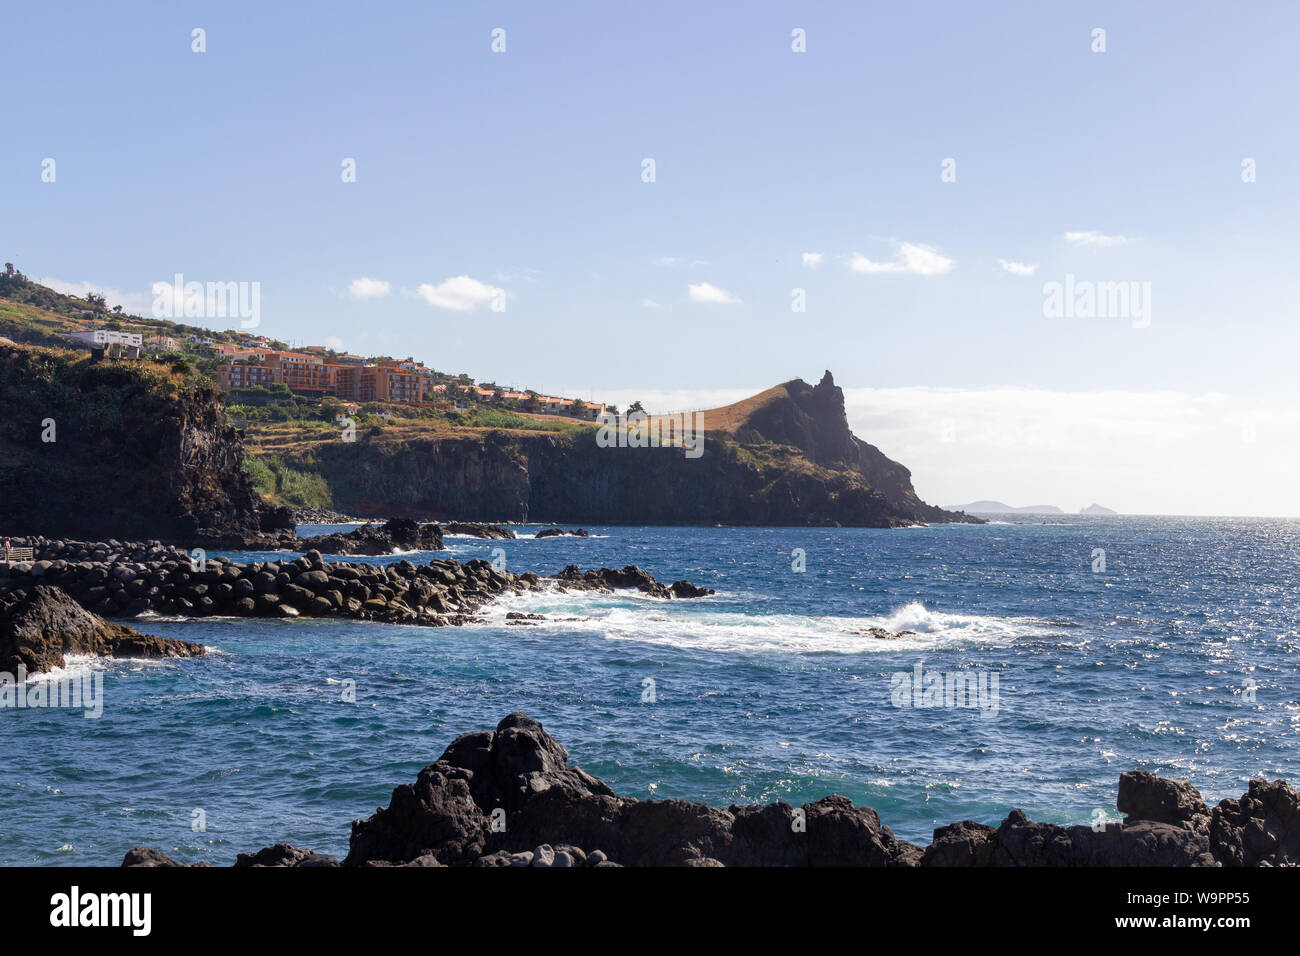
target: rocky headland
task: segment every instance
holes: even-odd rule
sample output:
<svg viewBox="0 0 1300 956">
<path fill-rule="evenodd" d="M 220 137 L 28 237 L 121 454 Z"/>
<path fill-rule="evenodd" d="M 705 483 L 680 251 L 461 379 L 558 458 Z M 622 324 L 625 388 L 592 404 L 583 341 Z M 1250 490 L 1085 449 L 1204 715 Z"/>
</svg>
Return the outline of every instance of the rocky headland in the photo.
<svg viewBox="0 0 1300 956">
<path fill-rule="evenodd" d="M 1022 810 L 1014 810 L 997 826 L 964 821 L 938 828 L 927 847 L 897 839 L 871 808 L 855 806 L 848 798 L 831 795 L 797 808 L 785 803 L 717 808 L 681 800 L 645 801 L 619 796 L 601 780 L 569 764 L 568 752 L 531 717 L 515 712 L 500 722 L 495 730 L 462 734 L 411 783 L 394 788 L 389 805 L 352 824 L 349 852 L 342 861 L 282 843 L 239 856 L 236 866 L 530 866 L 553 867 L 628 866 L 857 866 L 888 867 L 1051 866 L 1163 866 L 1168 867 L 1287 866 L 1300 864 L 1300 792 L 1282 781 L 1251 781 L 1247 793 L 1208 808 L 1195 786 L 1139 771 L 1121 773 L 1116 806 L 1126 819 L 1093 827 L 1031 822 Z M 157 850 L 136 847 L 126 854 L 123 866 L 181 866 Z"/>
<path fill-rule="evenodd" d="M 433 519 L 448 516 L 479 521 L 542 521 L 571 524 L 846 526 L 888 528 L 926 523 L 983 521 L 928 505 L 915 493 L 908 469 L 852 434 L 846 418 L 843 393 L 828 371 L 815 387 L 797 378 L 731 406 L 701 412 L 704 440 L 700 457 L 687 458 L 680 446 L 631 448 L 601 446 L 598 426 L 574 423 L 567 431 L 488 429 L 479 433 L 367 435 L 354 442 L 302 439 L 287 453 L 265 436 L 287 465 L 319 479 L 337 509 L 355 514 Z M 256 448 L 260 433 L 250 425 L 251 440 Z"/>
</svg>

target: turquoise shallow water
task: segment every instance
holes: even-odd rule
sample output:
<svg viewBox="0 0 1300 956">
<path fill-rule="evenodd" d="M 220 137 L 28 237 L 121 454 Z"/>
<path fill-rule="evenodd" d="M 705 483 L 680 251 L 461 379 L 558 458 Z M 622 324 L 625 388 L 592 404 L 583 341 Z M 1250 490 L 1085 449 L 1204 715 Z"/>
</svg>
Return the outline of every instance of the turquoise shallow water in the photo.
<svg viewBox="0 0 1300 956">
<path fill-rule="evenodd" d="M 962 819 L 996 822 L 1017 805 L 1037 820 L 1089 823 L 1098 809 L 1113 817 L 1117 776 L 1130 767 L 1191 779 L 1211 801 L 1240 794 L 1252 775 L 1300 780 L 1297 582 L 1300 521 L 1257 519 L 1097 518 L 1069 516 L 890 531 L 851 529 L 599 528 L 592 539 L 448 540 L 450 557 L 490 557 L 499 546 L 513 571 L 639 564 L 663 580 L 688 579 L 721 592 L 705 601 L 658 602 L 638 595 L 544 595 L 510 599 L 485 611 L 486 623 L 459 628 L 415 628 L 330 620 L 142 620 L 141 630 L 208 643 L 216 652 L 194 661 L 73 663 L 104 670 L 105 708 L 97 721 L 70 710 L 0 710 L 0 863 L 117 864 L 132 845 L 153 845 L 179 858 L 229 864 L 237 852 L 283 841 L 342 856 L 352 819 L 368 815 L 461 732 L 491 727 L 512 709 L 536 716 L 569 750 L 574 761 L 629 796 L 734 802 L 804 801 L 839 792 L 874 808 L 899 836 L 925 843 L 935 825 Z M 926 672 L 997 676 L 997 708 L 895 706 L 895 674 L 914 674 L 918 662 Z M 507 610 L 538 611 L 556 619 L 537 627 L 506 626 Z M 916 634 L 889 642 L 859 632 L 873 625 Z M 194 809 L 203 809 L 206 832 L 191 829 Z M 1094 550 L 1105 549 L 1106 570 L 1094 573 Z M 347 680 L 356 681 L 356 703 L 342 700 Z M 796 548 L 805 553 L 806 571 L 792 570 Z"/>
</svg>

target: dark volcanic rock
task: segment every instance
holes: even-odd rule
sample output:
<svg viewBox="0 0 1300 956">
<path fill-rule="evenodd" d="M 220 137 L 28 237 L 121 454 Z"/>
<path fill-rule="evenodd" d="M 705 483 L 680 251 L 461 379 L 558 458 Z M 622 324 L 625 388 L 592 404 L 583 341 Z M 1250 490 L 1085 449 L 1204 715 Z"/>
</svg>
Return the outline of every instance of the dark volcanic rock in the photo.
<svg viewBox="0 0 1300 956">
<path fill-rule="evenodd" d="M 1189 782 L 1164 779 L 1145 771 L 1129 771 L 1120 776 L 1117 808 L 1128 815 L 1122 824 L 1110 823 L 1097 827 L 1031 823 L 1022 811 L 1016 809 L 996 828 L 966 821 L 936 829 L 933 842 L 925 851 L 923 865 L 952 866 L 1219 866 L 1208 835 L 1209 815 L 1199 792 Z"/>
<path fill-rule="evenodd" d="M 3 605 L 0 614 L 0 671 L 14 673 L 20 664 L 30 673 L 37 673 L 64 666 L 66 653 L 122 657 L 190 657 L 203 655 L 204 646 L 183 641 L 142 634 L 131 628 L 108 621 L 89 612 L 60 589 L 34 584 L 23 596 Z M 12 591 L 5 597 L 17 597 Z"/>
<path fill-rule="evenodd" d="M 275 516 L 264 518 L 252 481 L 244 468 L 244 450 L 238 431 L 228 423 L 220 390 L 197 379 L 163 375 L 141 363 L 94 363 L 73 352 L 0 345 L 0 403 L 7 410 L 0 423 L 0 524 L 7 534 L 111 535 L 172 540 L 192 546 L 230 536 L 257 535 Z M 43 441 L 31 422 L 57 421 L 57 440 Z"/>
<path fill-rule="evenodd" d="M 580 528 L 571 530 L 565 530 L 558 528 L 551 528 L 538 531 L 534 537 L 538 539 L 560 536 L 568 536 L 589 537 L 589 533 L 584 529 Z"/>
<path fill-rule="evenodd" d="M 391 518 L 381 526 L 366 524 L 350 532 L 298 539 L 295 550 L 304 551 L 314 550 L 331 554 L 372 555 L 387 555 L 399 550 L 415 550 L 428 551 L 444 549 L 442 532 L 437 525 L 421 525 L 412 519 L 402 518 Z"/>
<path fill-rule="evenodd" d="M 1210 840 L 1214 854 L 1225 866 L 1300 865 L 1300 791 L 1280 780 L 1270 782 L 1252 779 L 1247 793 L 1240 798 L 1223 800 L 1213 811 L 1210 827 Z"/>
<path fill-rule="evenodd" d="M 330 487 L 335 506 L 361 514 L 454 515 L 469 520 L 571 522 L 577 524 L 725 525 L 901 527 L 923 522 L 982 521 L 926 505 L 916 494 L 907 468 L 853 435 L 847 424 L 843 395 L 828 373 L 816 386 L 794 379 L 745 401 L 750 410 L 715 423 L 706 412 L 700 426 L 708 433 L 696 457 L 686 457 L 681 446 L 611 449 L 597 424 L 568 434 L 527 432 L 315 444 L 288 463 L 320 475 Z"/>
<path fill-rule="evenodd" d="M 436 763 L 422 770 L 415 784 L 397 787 L 389 804 L 368 820 L 355 822 L 346 865 L 405 862 L 430 854 L 444 864 L 470 864 L 488 856 L 492 866 L 511 855 L 532 854 L 527 865 L 546 865 L 547 852 L 560 845 L 581 848 L 584 866 L 610 861 L 625 865 L 908 865 L 921 851 L 897 840 L 872 810 L 854 807 L 845 797 L 827 797 L 797 810 L 785 804 L 719 809 L 679 800 L 642 802 L 616 796 L 606 784 L 568 763 L 568 753 L 532 719 L 518 712 L 502 720 L 495 733 L 479 732 L 459 736 Z"/>
<path fill-rule="evenodd" d="M 908 636 L 914 635 L 915 631 L 905 630 L 895 632 L 884 628 L 876 627 L 869 627 L 864 629 L 852 630 L 851 633 L 867 636 L 880 640 L 893 640 Z"/>
<path fill-rule="evenodd" d="M 188 867 L 191 865 L 172 859 L 156 849 L 144 847 L 136 847 L 126 852 L 122 865 L 124 867 Z M 208 863 L 201 863 L 197 866 L 208 866 Z"/>
<path fill-rule="evenodd" d="M 325 561 L 318 550 L 309 550 L 299 558 L 241 564 L 220 556 L 206 558 L 157 542 L 92 542 L 34 537 L 14 539 L 14 547 L 32 547 L 35 560 L 0 566 L 0 608 L 20 601 L 36 583 L 60 589 L 84 608 L 102 616 L 133 617 L 148 611 L 188 616 L 225 615 L 271 617 L 338 616 L 391 623 L 417 623 L 436 626 L 464 624 L 480 608 L 504 594 L 540 590 L 548 586 L 533 572 L 513 573 L 480 558 L 466 562 L 438 558 L 420 566 L 407 559 L 381 565 L 365 562 Z M 575 566 L 570 587 L 635 586 L 663 597 L 692 595 L 702 591 L 685 581 L 666 586 L 638 568 L 582 574 Z M 388 525 L 402 535 L 419 526 L 398 519 Z"/>
<path fill-rule="evenodd" d="M 1131 771 L 1121 774 L 1116 807 L 1126 815 L 1126 821 L 1145 820 L 1180 825 L 1191 825 L 1200 817 L 1202 826 L 1209 823 L 1209 811 L 1198 790 L 1187 781 L 1177 781 L 1158 777 L 1146 771 Z"/>
<path fill-rule="evenodd" d="M 514 531 L 499 524 L 486 524 L 474 522 L 449 522 L 442 526 L 443 533 L 448 534 L 466 535 L 478 538 L 491 539 L 513 539 L 517 537 Z"/>
<path fill-rule="evenodd" d="M 1110 823 L 1096 830 L 1088 826 L 1068 826 L 1030 822 L 1022 811 L 1014 809 L 997 829 L 967 821 L 938 829 L 921 862 L 925 866 L 1057 866 L 1080 867 L 1103 866 L 1216 866 L 1205 831 L 1151 821 Z"/>
<path fill-rule="evenodd" d="M 938 828 L 926 849 L 896 838 L 875 812 L 841 796 L 828 796 L 797 808 L 784 803 L 716 808 L 680 800 L 644 801 L 617 796 L 607 784 L 568 763 L 568 752 L 533 719 L 516 712 L 502 720 L 495 732 L 475 731 L 456 738 L 436 762 L 422 770 L 415 783 L 397 786 L 388 805 L 367 819 L 354 821 L 346 866 L 865 866 L 888 867 L 943 866 L 1146 866 L 1293 865 L 1300 861 L 1300 793 L 1283 782 L 1253 781 L 1242 799 L 1222 801 L 1209 825 L 1199 793 L 1189 784 L 1135 771 L 1122 776 L 1119 809 L 1159 816 L 1091 827 L 1034 823 L 1016 809 L 997 827 L 966 821 Z M 237 866 L 335 866 L 338 861 L 282 843 L 238 858 Z M 181 865 L 154 850 L 136 848 L 128 853 L 123 865 Z"/>
<path fill-rule="evenodd" d="M 335 858 L 318 854 L 313 851 L 297 848 L 285 843 L 281 843 L 254 853 L 240 853 L 234 865 L 237 868 L 260 867 L 336 867 L 340 865 Z"/>
<path fill-rule="evenodd" d="M 647 572 L 634 565 L 629 565 L 621 569 L 603 568 L 583 571 L 576 565 L 569 565 L 553 578 L 563 587 L 579 590 L 591 590 L 605 592 L 621 589 L 633 588 L 656 597 L 668 599 L 675 598 L 697 598 L 714 594 L 715 590 L 696 586 L 687 581 L 676 581 L 671 586 L 660 583 Z"/>
</svg>

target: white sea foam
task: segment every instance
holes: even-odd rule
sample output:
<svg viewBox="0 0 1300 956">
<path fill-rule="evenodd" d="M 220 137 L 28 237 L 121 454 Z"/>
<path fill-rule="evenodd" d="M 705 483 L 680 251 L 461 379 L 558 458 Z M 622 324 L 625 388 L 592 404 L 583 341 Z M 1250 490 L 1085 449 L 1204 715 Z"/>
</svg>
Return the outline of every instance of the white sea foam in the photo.
<svg viewBox="0 0 1300 956">
<path fill-rule="evenodd" d="M 65 665 L 61 667 L 55 666 L 44 672 L 27 674 L 25 679 L 27 684 L 76 680 L 97 670 L 104 670 L 105 659 L 92 654 L 64 654 Z"/>
<path fill-rule="evenodd" d="M 1006 618 L 930 611 L 916 601 L 883 616 L 842 617 L 783 614 L 756 615 L 721 609 L 704 601 L 663 601 L 635 592 L 608 594 L 555 591 L 506 596 L 481 611 L 487 627 L 505 626 L 508 611 L 543 614 L 548 618 L 529 628 L 530 633 L 579 631 L 617 640 L 721 652 L 781 652 L 801 654 L 847 654 L 927 650 L 963 642 L 981 643 L 1004 642 L 1053 633 L 1043 622 L 1027 618 Z M 872 637 L 869 628 L 914 632 L 895 638 Z"/>
</svg>

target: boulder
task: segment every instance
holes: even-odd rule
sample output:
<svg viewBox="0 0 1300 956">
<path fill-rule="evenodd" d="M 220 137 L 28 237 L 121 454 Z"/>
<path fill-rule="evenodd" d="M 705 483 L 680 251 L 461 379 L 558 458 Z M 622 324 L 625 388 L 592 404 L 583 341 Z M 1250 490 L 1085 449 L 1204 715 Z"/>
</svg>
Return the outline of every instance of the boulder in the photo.
<svg viewBox="0 0 1300 956">
<path fill-rule="evenodd" d="M 30 673 L 38 673 L 64 666 L 66 653 L 121 657 L 195 657 L 205 653 L 203 645 L 143 634 L 129 627 L 105 620 L 86 610 L 60 589 L 35 584 L 23 598 L 3 607 L 0 617 L 0 671 L 14 673 L 20 664 Z"/>
<path fill-rule="evenodd" d="M 1250 780 L 1248 792 L 1240 798 L 1223 800 L 1213 811 L 1210 826 L 1210 841 L 1215 856 L 1225 866 L 1300 866 L 1300 791 L 1283 781 Z"/>
</svg>

